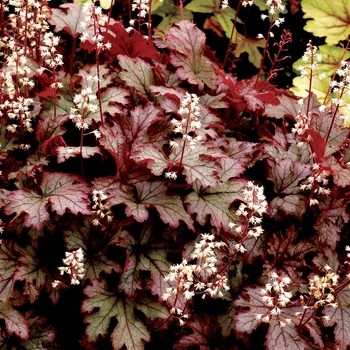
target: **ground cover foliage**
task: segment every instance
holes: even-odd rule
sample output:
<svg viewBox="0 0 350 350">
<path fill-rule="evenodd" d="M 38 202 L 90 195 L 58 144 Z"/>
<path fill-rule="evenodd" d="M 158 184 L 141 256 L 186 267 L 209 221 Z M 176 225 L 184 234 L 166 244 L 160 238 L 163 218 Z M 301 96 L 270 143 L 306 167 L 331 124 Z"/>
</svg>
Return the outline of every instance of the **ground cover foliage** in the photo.
<svg viewBox="0 0 350 350">
<path fill-rule="evenodd" d="M 1 169 L 0 183 L 1 229 L 0 260 L 0 349 L 255 349 L 347 349 L 350 345 L 349 197 L 350 189 L 349 110 L 348 106 L 350 6 L 346 0 L 322 1 L 305 0 L 203 1 L 112 1 L 64 3 L 10 0 L 0 2 L 0 147 Z M 293 39 L 294 18 L 307 23 L 297 38 Z"/>
</svg>

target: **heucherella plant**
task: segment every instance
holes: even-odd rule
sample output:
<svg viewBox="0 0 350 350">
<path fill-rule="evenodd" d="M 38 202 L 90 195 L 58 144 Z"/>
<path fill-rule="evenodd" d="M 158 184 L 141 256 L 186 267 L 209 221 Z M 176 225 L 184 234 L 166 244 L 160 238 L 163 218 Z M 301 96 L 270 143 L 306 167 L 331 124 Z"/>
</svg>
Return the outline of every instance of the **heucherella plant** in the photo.
<svg viewBox="0 0 350 350">
<path fill-rule="evenodd" d="M 0 7 L 0 349 L 109 349 L 113 350 L 184 349 L 276 350 L 347 349 L 350 345 L 349 196 L 350 192 L 349 89 L 349 6 L 342 0 L 333 0 L 331 9 L 326 1 L 218 0 L 87 1 L 63 3 L 40 1 L 3 0 Z M 307 35 L 301 27 L 301 8 L 305 16 Z M 331 12 L 334 28 L 328 27 Z"/>
</svg>

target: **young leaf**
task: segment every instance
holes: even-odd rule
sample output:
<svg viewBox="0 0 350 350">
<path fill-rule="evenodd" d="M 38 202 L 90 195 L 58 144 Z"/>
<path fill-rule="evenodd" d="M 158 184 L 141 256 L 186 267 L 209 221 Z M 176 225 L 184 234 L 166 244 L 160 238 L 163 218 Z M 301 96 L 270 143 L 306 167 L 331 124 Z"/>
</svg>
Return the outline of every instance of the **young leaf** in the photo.
<svg viewBox="0 0 350 350">
<path fill-rule="evenodd" d="M 281 94 L 281 95 L 277 97 L 280 102 L 279 106 L 274 106 L 270 104 L 266 104 L 265 109 L 264 115 L 270 117 L 278 119 L 280 119 L 287 115 L 292 117 L 293 119 L 297 115 L 299 110 L 300 110 L 300 105 L 298 105 L 297 101 L 299 100 L 294 96 L 289 95 L 285 94 Z"/>
<path fill-rule="evenodd" d="M 102 33 L 105 42 L 111 42 L 111 49 L 106 51 L 106 54 L 111 57 L 115 57 L 120 54 L 131 57 L 131 58 L 136 57 L 146 58 L 158 60 L 159 58 L 159 54 L 153 45 L 152 41 L 145 39 L 141 33 L 137 31 L 133 31 L 129 34 L 121 23 L 116 23 L 112 25 L 107 25 L 106 24 L 104 28 L 108 31 Z"/>
<path fill-rule="evenodd" d="M 90 202 L 88 195 L 90 189 L 79 176 L 61 173 L 52 173 L 44 172 L 41 185 L 42 194 L 24 188 L 19 190 L 13 191 L 8 195 L 9 202 L 4 209 L 5 215 L 10 215 L 13 213 L 17 213 L 16 217 L 25 211 L 25 219 L 24 223 L 26 227 L 32 226 L 38 230 L 42 229 L 44 222 L 49 219 L 49 214 L 47 208 L 48 203 L 51 203 L 52 210 L 56 211 L 58 215 L 63 215 L 68 208 L 74 214 L 82 213 L 83 214 L 90 214 L 89 206 Z"/>
</svg>

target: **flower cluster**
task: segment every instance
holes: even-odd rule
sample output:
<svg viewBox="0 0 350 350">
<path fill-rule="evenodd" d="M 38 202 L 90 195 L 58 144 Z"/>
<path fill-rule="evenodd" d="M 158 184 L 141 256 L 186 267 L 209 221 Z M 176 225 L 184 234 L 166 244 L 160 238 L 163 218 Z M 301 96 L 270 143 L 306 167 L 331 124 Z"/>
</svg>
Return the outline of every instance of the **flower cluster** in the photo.
<svg viewBox="0 0 350 350">
<path fill-rule="evenodd" d="M 73 101 L 76 105 L 77 108 L 71 108 L 69 117 L 75 124 L 78 129 L 88 129 L 88 124 L 84 121 L 87 113 L 92 111 L 92 113 L 96 112 L 98 108 L 98 104 L 92 103 L 97 101 L 97 95 L 92 92 L 91 88 L 87 88 L 82 90 L 80 94 L 76 94 Z"/>
<path fill-rule="evenodd" d="M 317 53 L 317 47 L 313 45 L 311 40 L 310 40 L 307 45 L 307 49 L 302 57 L 303 62 L 308 63 L 309 63 L 308 67 L 300 66 L 299 67 L 300 72 L 302 77 L 305 76 L 309 77 L 308 69 L 309 70 L 311 70 L 311 76 L 316 69 L 317 71 L 318 65 L 321 61 L 322 63 L 322 55 Z M 320 78 L 323 79 L 325 75 L 321 75 Z"/>
<path fill-rule="evenodd" d="M 43 45 L 40 45 L 40 49 L 41 55 L 44 60 L 45 64 L 51 69 L 54 69 L 58 67 L 63 65 L 63 57 L 62 55 L 57 53 L 56 45 L 57 46 L 58 46 L 60 39 L 59 37 L 55 36 L 54 36 L 52 32 L 48 32 L 44 34 L 42 41 Z M 43 69 L 40 69 L 39 73 L 43 71 Z"/>
<path fill-rule="evenodd" d="M 301 296 L 300 299 L 304 309 L 310 309 L 308 308 L 316 309 L 321 306 L 331 306 L 335 308 L 338 306 L 336 302 L 334 302 L 335 298 L 334 294 L 335 288 L 338 285 L 339 277 L 332 269 L 330 266 L 327 265 L 324 267 L 327 273 L 323 276 L 315 275 L 311 278 L 309 278 L 309 297 Z"/>
<path fill-rule="evenodd" d="M 263 192 L 264 190 L 262 186 L 256 186 L 253 182 L 249 181 L 246 187 L 243 192 L 244 198 L 245 203 L 242 202 L 236 212 L 237 216 L 243 221 L 239 224 L 230 222 L 229 227 L 235 234 L 241 237 L 240 243 L 235 244 L 235 249 L 243 254 L 246 250 L 242 243 L 247 239 L 251 237 L 257 238 L 263 233 L 263 229 L 261 226 L 262 220 L 262 216 L 267 210 L 268 205 L 265 196 Z"/>
<path fill-rule="evenodd" d="M 223 296 L 222 290 L 228 290 L 227 278 L 217 273 L 217 266 L 219 262 L 217 256 L 216 250 L 226 245 L 222 242 L 214 242 L 214 234 L 202 234 L 200 241 L 196 243 L 194 251 L 191 255 L 191 259 L 195 259 L 195 263 L 191 264 L 185 259 L 179 264 L 174 265 L 170 267 L 170 272 L 164 279 L 171 285 L 162 296 L 164 301 L 172 297 L 175 298 L 173 309 L 176 314 L 182 318 L 186 318 L 183 313 L 185 311 L 175 306 L 178 298 L 183 297 L 187 300 L 192 299 L 195 294 L 202 294 L 204 298 L 207 295 L 214 297 L 216 296 L 221 297 Z"/>
<path fill-rule="evenodd" d="M 299 111 L 297 115 L 295 116 L 296 122 L 294 126 L 291 131 L 292 131 L 292 133 L 296 135 L 301 136 L 305 135 L 307 129 L 308 131 L 309 127 L 309 122 L 308 118 L 305 114 L 300 111 Z M 302 140 L 298 145 L 299 147 L 303 147 L 304 146 L 304 142 Z M 307 134 L 305 138 L 306 141 L 310 141 L 310 138 Z M 303 100 L 300 101 L 303 102 Z"/>
<path fill-rule="evenodd" d="M 321 167 L 318 163 L 314 163 L 313 166 L 313 175 L 309 176 L 305 184 L 301 184 L 300 187 L 303 190 L 311 190 L 313 195 L 314 194 L 324 195 L 328 195 L 332 192 L 329 189 L 324 187 L 324 186 L 328 185 L 329 180 L 328 179 L 329 174 L 330 176 L 330 172 L 328 169 Z M 310 205 L 318 204 L 318 200 L 316 199 L 310 199 Z"/>
<path fill-rule="evenodd" d="M 147 14 L 149 11 L 149 6 L 148 4 L 149 0 L 133 0 L 132 7 L 132 11 L 134 11 L 138 10 L 139 12 L 139 17 L 144 18 L 145 18 Z"/>
<path fill-rule="evenodd" d="M 62 259 L 63 263 L 67 266 L 59 267 L 58 268 L 62 276 L 65 272 L 66 273 L 70 275 L 70 280 L 71 284 L 75 285 L 79 284 L 81 279 L 83 279 L 85 270 L 84 267 L 84 255 L 81 247 L 77 250 L 72 252 L 66 252 L 65 255 L 66 259 Z M 53 287 L 57 286 L 58 282 L 59 281 L 54 281 L 53 283 Z"/>
<path fill-rule="evenodd" d="M 184 150 L 188 148 L 191 150 L 195 149 L 197 144 L 202 140 L 202 136 L 197 134 L 197 132 L 202 126 L 202 125 L 199 119 L 200 115 L 200 111 L 199 98 L 196 94 L 191 94 L 187 92 L 181 102 L 181 105 L 177 112 L 181 119 L 176 119 L 174 118 L 170 121 L 173 126 L 175 134 L 181 134 L 182 136 L 181 140 L 171 140 L 169 143 L 172 148 L 180 147 Z M 165 174 L 165 178 L 174 179 L 174 181 L 177 177 L 177 173 L 170 171 Z"/>
<path fill-rule="evenodd" d="M 283 12 L 285 9 L 286 8 L 284 2 L 281 0 L 266 0 L 265 3 L 265 4 L 268 8 L 269 13 L 272 15 L 276 14 L 278 12 Z"/>
<path fill-rule="evenodd" d="M 330 87 L 332 92 L 336 97 L 332 98 L 332 103 L 335 108 L 336 113 L 339 109 L 339 111 L 344 113 L 346 115 L 339 115 L 338 119 L 339 118 L 344 119 L 344 127 L 350 127 L 350 104 L 346 104 L 344 97 L 350 95 L 350 91 L 349 87 L 350 81 L 350 63 L 346 61 L 341 61 L 341 68 L 337 69 L 336 73 L 337 75 L 337 79 L 333 79 L 330 83 Z M 347 109 L 344 112 L 342 108 L 343 107 Z"/>
<path fill-rule="evenodd" d="M 290 277 L 283 277 L 279 276 L 275 271 L 270 274 L 270 281 L 272 282 L 266 284 L 264 288 L 260 290 L 261 297 L 263 301 L 270 309 L 269 313 L 260 314 L 256 314 L 255 317 L 259 322 L 269 323 L 272 316 L 279 316 L 281 313 L 281 309 L 287 306 L 290 301 L 292 297 L 292 293 L 285 290 L 291 283 Z M 284 326 L 292 321 L 289 319 L 285 319 L 284 321 L 280 320 L 280 325 Z"/>
<path fill-rule="evenodd" d="M 93 199 L 94 204 L 92 208 L 93 209 L 92 213 L 95 217 L 91 223 L 95 226 L 101 225 L 101 220 L 106 219 L 108 223 L 109 222 L 111 221 L 113 217 L 108 204 L 106 204 L 107 196 L 102 190 L 93 190 L 92 201 Z"/>
<path fill-rule="evenodd" d="M 200 136 L 190 136 L 189 133 L 195 133 L 196 130 L 201 128 L 201 122 L 198 120 L 200 116 L 199 97 L 195 94 L 189 94 L 187 91 L 185 96 L 182 100 L 178 113 L 181 117 L 181 121 L 174 118 L 171 121 L 174 128 L 174 133 L 182 133 L 182 138 L 186 144 L 186 141 L 190 148 L 194 149 L 197 143 L 202 140 Z M 170 141 L 170 146 L 175 147 L 179 146 L 178 142 L 174 141 Z"/>
<path fill-rule="evenodd" d="M 0 110 L 0 117 L 7 117 L 10 122 L 6 129 L 12 133 L 19 132 L 22 136 L 25 131 L 33 132 L 32 121 L 38 113 L 33 112 L 34 100 L 32 91 L 35 86 L 35 82 L 33 78 L 36 72 L 40 73 L 40 67 L 34 72 L 32 64 L 34 58 L 41 65 L 43 60 L 38 56 L 45 40 L 46 31 L 50 29 L 45 19 L 50 12 L 50 10 L 47 5 L 33 0 L 26 1 L 18 0 L 5 1 L 14 11 L 8 14 L 8 22 L 6 38 L 1 39 L 0 45 L 2 53 L 4 65 L 0 70 L 0 89 L 2 93 L 8 95 L 8 99 L 1 99 Z M 26 150 L 30 148 L 30 144 L 21 144 L 20 148 Z M 4 6 L 3 10 L 8 11 L 10 7 Z M 35 47 L 40 49 L 34 51 Z"/>
<path fill-rule="evenodd" d="M 104 39 L 99 30 L 99 28 L 103 27 L 108 21 L 108 17 L 102 13 L 102 7 L 96 6 L 93 2 L 86 4 L 83 8 L 83 12 L 85 16 L 85 20 L 81 22 L 81 26 L 86 29 L 81 35 L 80 38 L 81 42 L 90 41 L 96 45 L 97 53 L 104 50 L 108 50 L 111 48 L 111 44 L 108 42 L 104 44 L 103 39 Z"/>
<path fill-rule="evenodd" d="M 268 15 L 264 14 L 260 16 L 263 21 L 268 18 L 269 18 L 270 22 L 271 22 L 270 27 L 268 33 L 268 38 L 270 37 L 274 37 L 274 33 L 272 32 L 272 28 L 276 26 L 276 27 L 280 27 L 280 25 L 284 23 L 284 18 L 276 16 L 277 13 L 280 12 L 284 11 L 285 7 L 285 6 L 282 0 L 266 0 L 265 3 L 268 9 Z M 258 39 L 264 39 L 264 35 L 260 33 L 257 36 Z"/>
</svg>

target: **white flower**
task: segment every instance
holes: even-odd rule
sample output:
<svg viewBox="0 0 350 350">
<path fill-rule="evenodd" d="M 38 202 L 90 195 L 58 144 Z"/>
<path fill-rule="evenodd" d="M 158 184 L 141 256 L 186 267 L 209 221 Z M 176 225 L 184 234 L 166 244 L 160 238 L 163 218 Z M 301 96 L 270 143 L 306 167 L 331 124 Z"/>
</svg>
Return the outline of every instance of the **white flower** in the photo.
<svg viewBox="0 0 350 350">
<path fill-rule="evenodd" d="M 80 284 L 79 280 L 81 280 L 84 276 L 85 269 L 84 268 L 84 255 L 81 247 L 77 250 L 72 252 L 66 252 L 65 254 L 66 258 L 62 260 L 63 262 L 66 266 L 62 267 L 58 267 L 59 270 L 61 275 L 65 273 L 70 274 L 71 284 Z"/>
<path fill-rule="evenodd" d="M 221 8 L 224 9 L 229 7 L 228 0 L 222 0 L 221 4 Z"/>
</svg>

